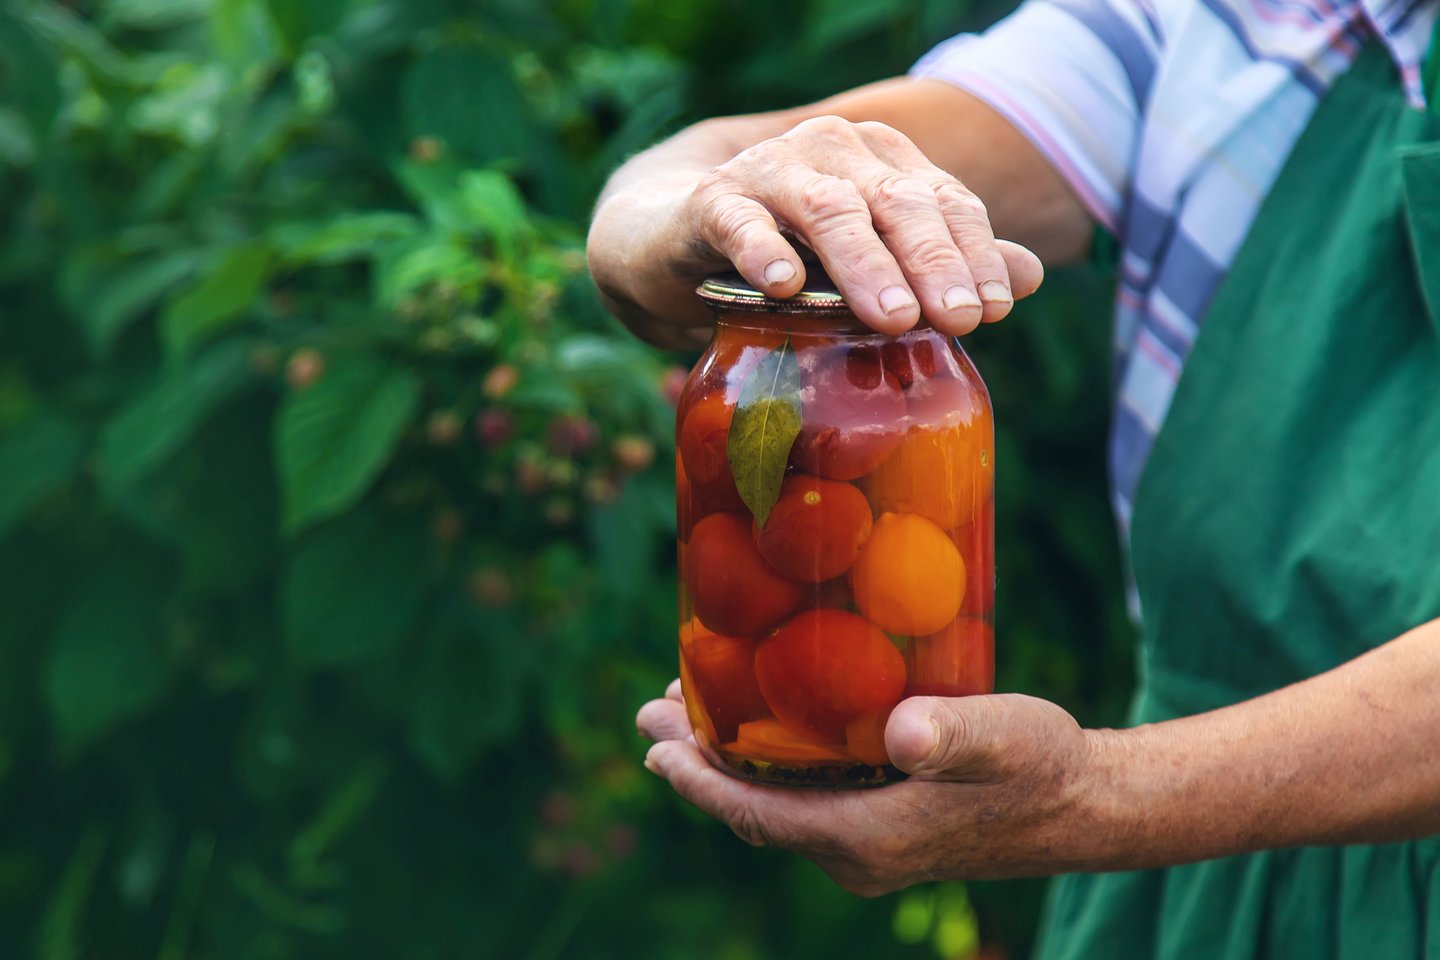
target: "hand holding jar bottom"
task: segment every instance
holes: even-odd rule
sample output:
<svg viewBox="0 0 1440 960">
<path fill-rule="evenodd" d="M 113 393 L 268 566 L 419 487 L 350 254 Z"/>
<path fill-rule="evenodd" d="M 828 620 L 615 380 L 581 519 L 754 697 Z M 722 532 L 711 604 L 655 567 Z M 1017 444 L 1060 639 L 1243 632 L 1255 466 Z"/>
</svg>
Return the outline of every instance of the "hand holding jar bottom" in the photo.
<svg viewBox="0 0 1440 960">
<path fill-rule="evenodd" d="M 952 340 L 925 328 L 894 338 L 865 331 L 841 308 L 782 313 L 763 304 L 721 311 L 711 346 L 690 376 L 678 406 L 677 489 L 680 570 L 680 673 L 688 715 L 700 748 L 720 768 L 750 779 L 793 784 L 874 785 L 900 777 L 885 753 L 885 729 L 890 711 L 911 695 L 963 696 L 990 692 L 993 686 L 993 428 L 988 393 L 970 361 Z M 786 408 L 798 413 L 798 427 L 785 432 Z"/>
</svg>

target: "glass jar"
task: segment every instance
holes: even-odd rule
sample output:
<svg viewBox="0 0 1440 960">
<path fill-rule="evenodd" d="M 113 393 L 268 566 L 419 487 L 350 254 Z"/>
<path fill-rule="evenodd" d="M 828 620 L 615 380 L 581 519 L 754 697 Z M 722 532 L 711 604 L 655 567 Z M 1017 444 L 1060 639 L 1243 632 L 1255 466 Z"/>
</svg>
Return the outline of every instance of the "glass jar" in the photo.
<svg viewBox="0 0 1440 960">
<path fill-rule="evenodd" d="M 883 732 L 892 707 L 910 695 L 964 696 L 993 690 L 993 420 L 987 389 L 957 341 L 924 327 L 891 338 L 862 326 L 824 275 L 814 269 L 804 291 L 788 301 L 768 300 L 735 273 L 709 279 L 697 291 L 717 312 L 713 340 L 685 383 L 677 408 L 677 492 L 680 583 L 680 672 L 687 710 L 699 746 L 716 766 L 747 779 L 794 784 L 877 785 L 903 777 L 886 756 Z"/>
</svg>

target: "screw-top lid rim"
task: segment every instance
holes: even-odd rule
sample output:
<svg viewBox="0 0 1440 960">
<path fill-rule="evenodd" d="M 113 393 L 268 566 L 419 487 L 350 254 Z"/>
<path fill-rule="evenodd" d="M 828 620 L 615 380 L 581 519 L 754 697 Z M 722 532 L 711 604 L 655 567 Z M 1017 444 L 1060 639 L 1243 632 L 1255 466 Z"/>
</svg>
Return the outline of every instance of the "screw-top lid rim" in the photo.
<svg viewBox="0 0 1440 960">
<path fill-rule="evenodd" d="M 807 264 L 805 282 L 800 292 L 788 299 L 770 298 L 754 287 L 737 272 L 731 271 L 708 277 L 696 290 L 697 295 L 712 306 L 735 310 L 780 313 L 825 313 L 848 310 L 845 300 L 823 269 L 814 264 Z"/>
</svg>

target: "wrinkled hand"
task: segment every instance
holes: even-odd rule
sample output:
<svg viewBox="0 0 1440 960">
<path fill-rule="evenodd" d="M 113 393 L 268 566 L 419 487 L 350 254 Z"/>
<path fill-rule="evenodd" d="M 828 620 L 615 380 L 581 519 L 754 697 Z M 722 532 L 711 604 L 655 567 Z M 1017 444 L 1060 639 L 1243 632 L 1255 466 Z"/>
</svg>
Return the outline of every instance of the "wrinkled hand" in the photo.
<svg viewBox="0 0 1440 960">
<path fill-rule="evenodd" d="M 1086 868 L 1097 840 L 1087 821 L 1089 737 L 1063 709 L 1047 701 L 1013 694 L 956 698 L 916 697 L 902 702 L 890 716 L 885 744 L 893 763 L 913 776 L 903 782 L 875 789 L 795 789 L 754 784 L 731 777 L 709 765 L 695 743 L 676 680 L 663 698 L 645 703 L 636 717 L 640 732 L 654 741 L 645 764 L 700 810 L 724 822 L 747 843 L 790 849 L 812 860 L 848 891 L 864 896 L 880 895 L 921 881 L 1041 875 Z"/>
<path fill-rule="evenodd" d="M 905 135 L 879 122 L 852 123 L 835 116 L 804 120 L 788 132 L 750 147 L 703 178 L 680 210 L 683 234 L 700 240 L 701 252 L 728 260 L 755 287 L 776 298 L 794 295 L 803 283 L 804 264 L 784 233 L 796 237 L 816 253 L 857 317 L 876 330 L 894 335 L 912 327 L 924 315 L 943 334 L 965 334 L 982 321 L 993 322 L 1008 314 L 1014 299 L 1033 293 L 1044 274 L 1038 258 L 1023 246 L 995 239 L 984 203 L 955 177 L 934 165 Z"/>
</svg>

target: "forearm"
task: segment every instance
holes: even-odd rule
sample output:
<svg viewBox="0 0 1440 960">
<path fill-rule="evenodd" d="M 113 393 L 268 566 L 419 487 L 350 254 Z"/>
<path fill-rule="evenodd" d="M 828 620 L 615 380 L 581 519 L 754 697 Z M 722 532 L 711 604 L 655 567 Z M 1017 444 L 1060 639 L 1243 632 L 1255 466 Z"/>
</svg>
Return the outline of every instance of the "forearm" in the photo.
<svg viewBox="0 0 1440 960">
<path fill-rule="evenodd" d="M 1180 863 L 1268 848 L 1398 841 L 1440 833 L 1440 657 L 1440 621 L 1433 621 L 1329 672 L 1257 698 L 1205 714 L 1122 731 L 1091 731 L 1092 759 L 1082 777 L 1091 848 L 1077 857 L 1091 869 L 1131 869 Z"/>
</svg>

